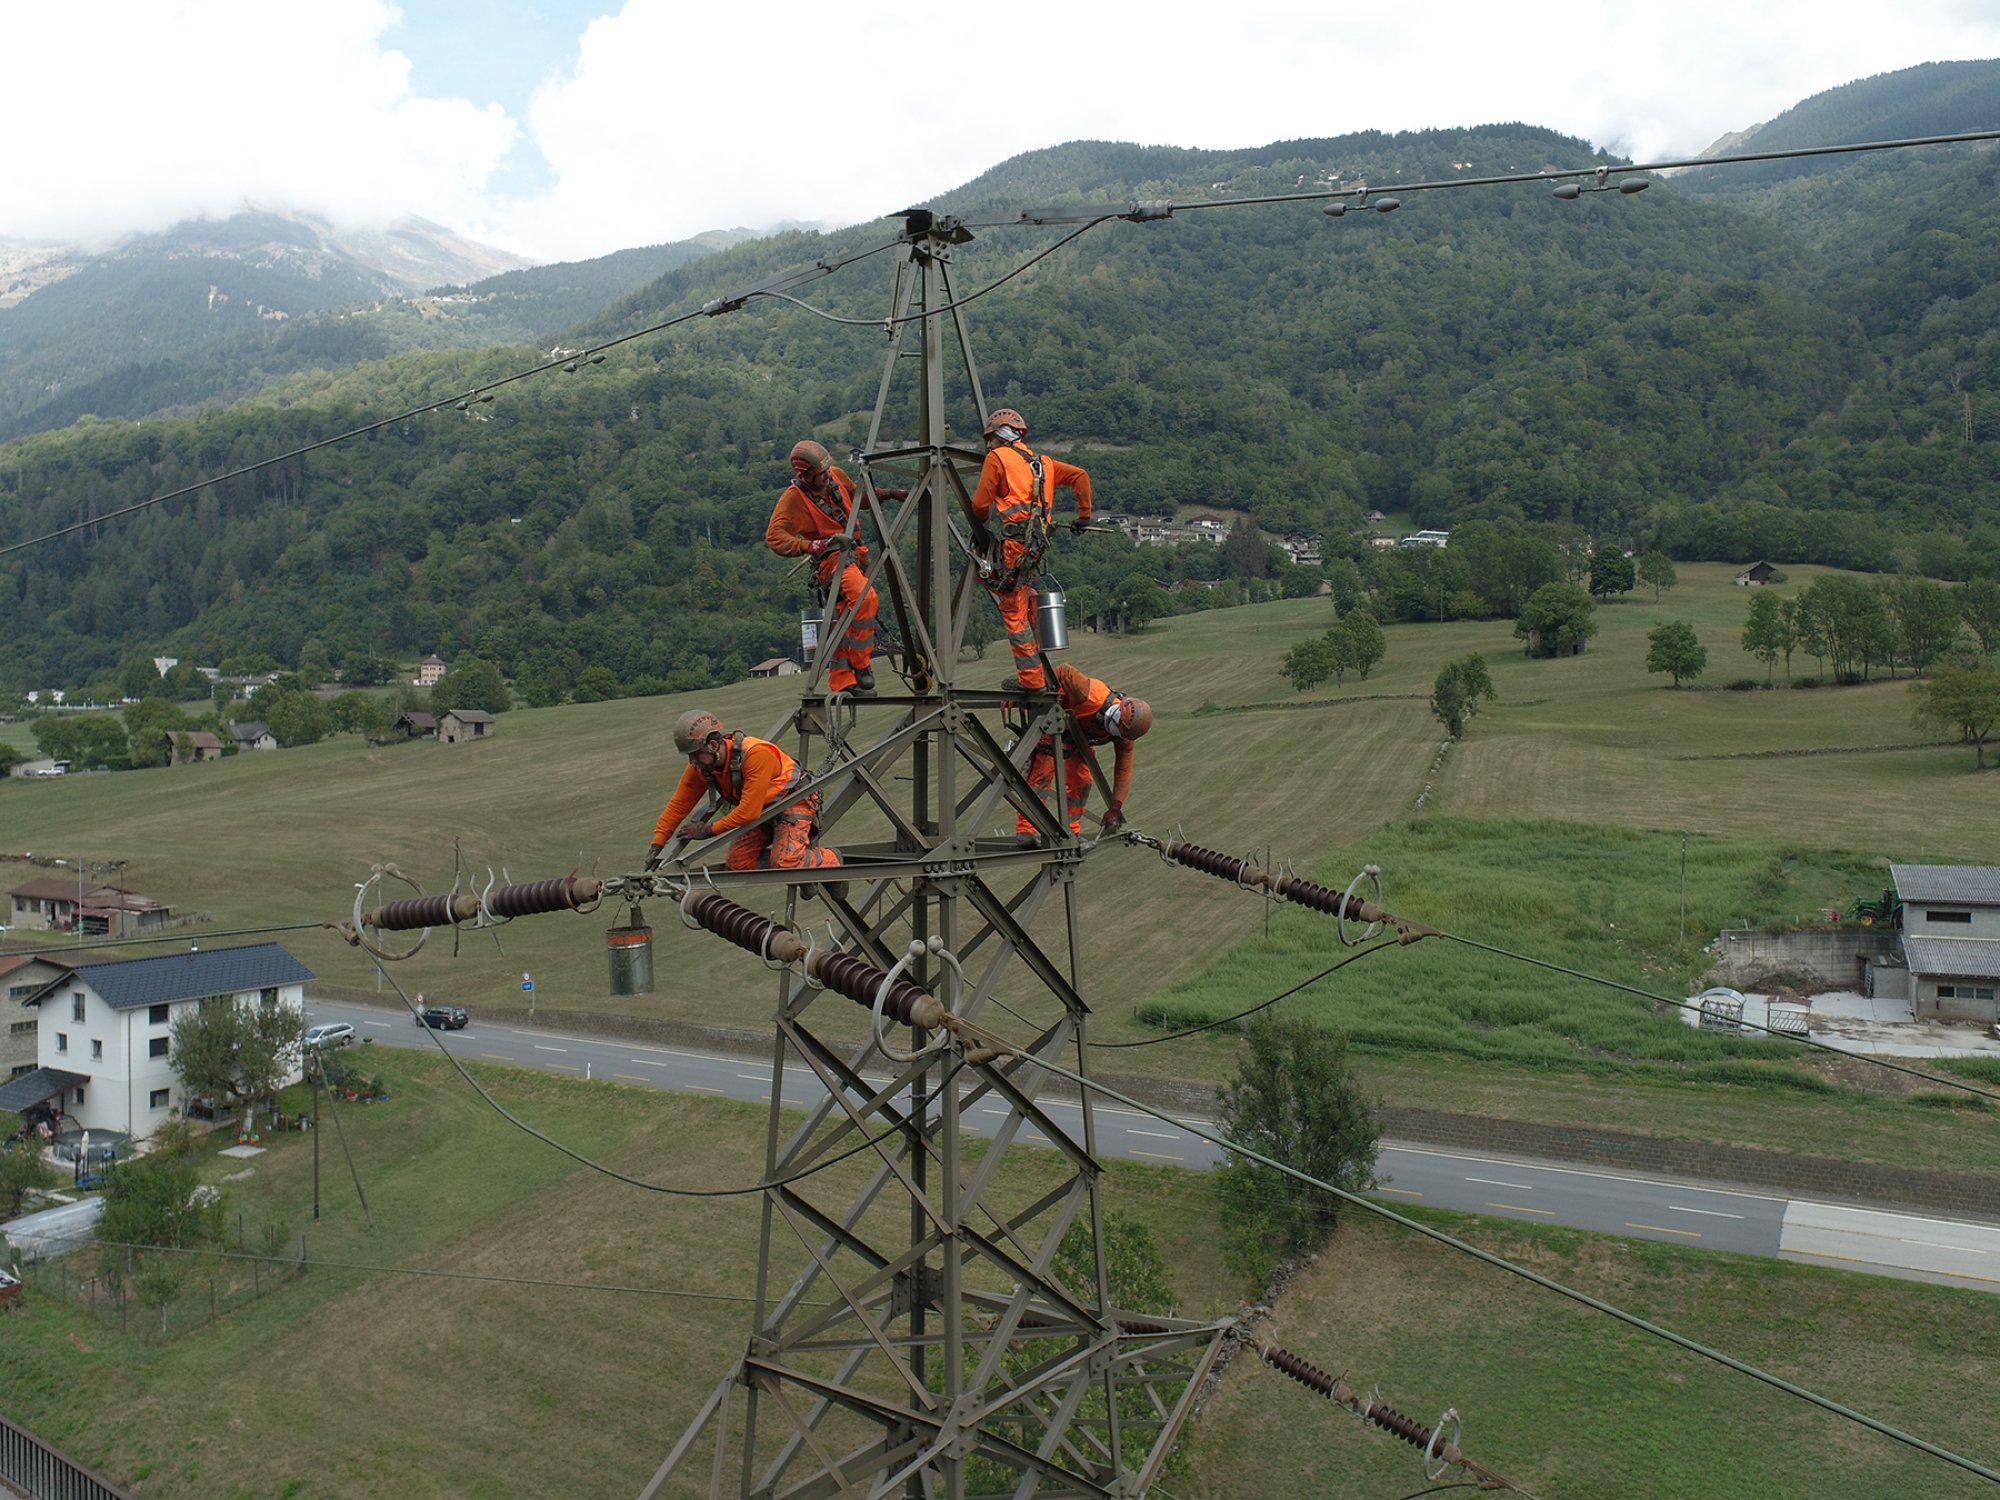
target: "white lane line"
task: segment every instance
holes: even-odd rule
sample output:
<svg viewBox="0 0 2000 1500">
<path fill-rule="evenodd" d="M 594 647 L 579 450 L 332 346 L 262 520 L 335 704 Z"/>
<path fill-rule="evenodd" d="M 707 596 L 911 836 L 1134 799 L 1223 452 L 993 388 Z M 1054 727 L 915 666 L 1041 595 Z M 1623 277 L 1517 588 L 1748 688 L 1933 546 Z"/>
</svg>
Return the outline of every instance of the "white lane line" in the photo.
<svg viewBox="0 0 2000 1500">
<path fill-rule="evenodd" d="M 1670 1187 L 1676 1192 L 1706 1194 L 1744 1200 L 1784 1204 L 1793 1201 L 1781 1195 L 1708 1188 L 1693 1184 L 1635 1174 L 1571 1168 L 1537 1162 L 1533 1168 L 1542 1173 Z M 1396 1153 L 1429 1157 L 1448 1162 L 1477 1162 L 1499 1166 L 1521 1165 L 1515 1162 L 1465 1153 L 1430 1149 L 1405 1145 L 1388 1145 L 1381 1148 L 1384 1155 Z"/>
<path fill-rule="evenodd" d="M 1987 1250 L 1972 1246 L 1954 1245 L 1906 1237 L 1899 1237 L 1899 1242 L 1929 1248 L 1936 1248 L 1954 1252 L 1984 1255 L 1989 1254 Z"/>
<path fill-rule="evenodd" d="M 1166 1132 L 1150 1131 L 1127 1127 L 1127 1133 L 1131 1135 L 1178 1141 L 1184 1138 L 1180 1132 Z"/>
<path fill-rule="evenodd" d="M 635 1065 L 648 1066 L 662 1068 L 671 1067 L 668 1063 L 655 1061 L 650 1059 L 633 1057 L 625 1060 Z"/>
<path fill-rule="evenodd" d="M 391 1023 L 381 1021 L 364 1019 L 362 1024 L 383 1029 L 387 1029 Z"/>
<path fill-rule="evenodd" d="M 739 1073 L 735 1074 L 739 1079 L 743 1079 L 755 1082 L 763 1082 L 768 1081 L 769 1074 L 763 1073 Z"/>
<path fill-rule="evenodd" d="M 533 1045 L 535 1050 L 542 1050 L 561 1053 L 565 1053 L 570 1049 L 537 1043 Z"/>
<path fill-rule="evenodd" d="M 1745 1215 L 1720 1211 L 1695 1208 L 1668 1203 L 1667 1207 L 1672 1211 L 1741 1220 L 1745 1218 Z"/>
<path fill-rule="evenodd" d="M 1465 1180 L 1469 1182 L 1479 1183 L 1485 1185 L 1495 1185 L 1513 1189 L 1528 1191 L 1534 1190 L 1534 1185 L 1491 1179 L 1487 1179 L 1468 1176 Z"/>
</svg>

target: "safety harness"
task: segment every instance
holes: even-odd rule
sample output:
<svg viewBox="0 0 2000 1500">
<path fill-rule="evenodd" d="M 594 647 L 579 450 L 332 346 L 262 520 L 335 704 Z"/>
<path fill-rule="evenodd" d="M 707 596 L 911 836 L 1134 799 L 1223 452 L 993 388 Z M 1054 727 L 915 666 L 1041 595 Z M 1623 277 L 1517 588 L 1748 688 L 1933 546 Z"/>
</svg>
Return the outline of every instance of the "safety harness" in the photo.
<svg viewBox="0 0 2000 1500">
<path fill-rule="evenodd" d="M 740 803 L 743 784 L 744 732 L 738 729 L 728 737 L 726 753 L 714 768 L 696 767 L 720 802 L 733 807 Z M 776 803 L 786 809 L 777 814 L 776 821 L 789 822 L 806 821 L 809 825 L 809 837 L 817 836 L 819 800 L 817 792 L 803 798 L 799 794 L 804 778 L 796 761 L 792 761 L 790 774 L 784 785 L 774 792 L 766 805 Z M 789 809 L 801 802 L 811 802 L 810 812 L 794 813 Z"/>
<path fill-rule="evenodd" d="M 1038 572 L 1049 543 L 1048 517 L 1043 458 L 1016 442 L 1007 442 L 1006 446 L 1026 462 L 1032 477 L 1030 496 L 1026 504 L 1016 501 L 998 510 L 999 536 L 1020 543 L 1023 549 L 1012 566 L 997 571 L 991 586 L 999 590 L 1011 590 Z"/>
</svg>

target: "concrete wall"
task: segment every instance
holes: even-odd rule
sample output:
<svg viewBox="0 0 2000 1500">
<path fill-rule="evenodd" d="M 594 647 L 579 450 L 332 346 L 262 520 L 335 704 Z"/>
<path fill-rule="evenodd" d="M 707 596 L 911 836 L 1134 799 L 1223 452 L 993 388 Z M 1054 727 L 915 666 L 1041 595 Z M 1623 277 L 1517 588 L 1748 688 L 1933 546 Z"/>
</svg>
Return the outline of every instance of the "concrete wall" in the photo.
<svg viewBox="0 0 2000 1500">
<path fill-rule="evenodd" d="M 1778 933 L 1751 929 L 1722 931 L 1713 972 L 1721 983 L 1739 988 L 1757 988 L 1770 976 L 1785 974 L 1798 975 L 1810 985 L 1819 989 L 1858 990 L 1861 985 L 1861 959 L 1888 955 L 1899 951 L 1898 934 L 1889 929 L 1858 928 L 1812 929 Z"/>
</svg>

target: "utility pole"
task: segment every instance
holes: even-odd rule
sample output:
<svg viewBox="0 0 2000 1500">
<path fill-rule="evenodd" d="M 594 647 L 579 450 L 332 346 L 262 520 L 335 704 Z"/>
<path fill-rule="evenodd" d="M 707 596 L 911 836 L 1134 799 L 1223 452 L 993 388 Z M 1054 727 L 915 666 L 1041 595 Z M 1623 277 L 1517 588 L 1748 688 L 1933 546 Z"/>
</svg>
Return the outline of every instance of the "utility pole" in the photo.
<svg viewBox="0 0 2000 1500">
<path fill-rule="evenodd" d="M 1108 1288 L 1092 1095 L 1084 1092 L 1080 1126 L 1067 1128 L 1042 1107 L 1046 1060 L 1089 1073 L 1075 890 L 1089 851 L 1025 779 L 1036 743 L 1051 736 L 1061 799 L 1067 716 L 1052 691 L 1007 693 L 958 683 L 958 660 L 970 611 L 993 608 L 968 561 L 969 503 L 984 451 L 953 442 L 952 429 L 979 433 L 986 400 L 950 275 L 953 252 L 973 237 L 961 222 L 921 209 L 906 211 L 883 376 L 857 478 L 856 519 L 872 518 L 878 535 L 867 573 L 900 628 L 903 687 L 858 704 L 822 686 L 832 652 L 816 652 L 797 707 L 782 722 L 822 798 L 821 828 L 844 862 L 821 870 L 727 870 L 699 844 L 652 876 L 622 880 L 626 900 L 649 878 L 652 896 L 729 907 L 739 930 L 766 920 L 735 903 L 781 894 L 788 927 L 884 972 L 870 1041 L 857 1050 L 843 997 L 790 965 L 779 971 L 755 1308 L 747 1344 L 641 1494 L 655 1497 L 685 1461 L 714 1497 L 962 1497 L 997 1484 L 1021 1496 L 1141 1496 L 1161 1469 L 1229 1324 L 1140 1316 L 1112 1305 Z M 1009 1047 L 975 1049 L 953 1027 L 888 1034 L 881 1008 L 899 979 L 942 1001 L 955 1027 L 994 1010 Z M 800 1124 L 785 1118 L 786 1069 L 807 1069 L 826 1093 Z M 1057 1245 L 1078 1226 L 1089 1236 L 1088 1269 L 1068 1281 L 1054 1269 Z M 962 1153 L 962 1112 L 975 1107 L 1002 1118 L 980 1155 Z M 1036 849 L 980 833 L 1016 811 L 1040 832 Z M 818 639 L 840 639 L 850 620 L 830 597 Z M 885 501 L 876 476 L 908 498 Z M 852 1164 L 814 1172 L 859 1147 Z M 897 383 L 916 364 L 914 389 Z"/>
</svg>

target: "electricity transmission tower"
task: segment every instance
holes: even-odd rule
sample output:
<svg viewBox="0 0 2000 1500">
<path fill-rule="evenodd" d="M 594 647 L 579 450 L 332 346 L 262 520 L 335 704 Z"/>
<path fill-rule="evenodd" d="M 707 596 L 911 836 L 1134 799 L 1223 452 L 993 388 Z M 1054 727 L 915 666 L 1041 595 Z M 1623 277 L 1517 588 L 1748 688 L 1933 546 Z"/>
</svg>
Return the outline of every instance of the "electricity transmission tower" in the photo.
<svg viewBox="0 0 2000 1500">
<path fill-rule="evenodd" d="M 965 556 L 967 506 L 984 453 L 950 441 L 949 405 L 978 422 L 986 401 L 952 284 L 952 252 L 973 237 L 959 221 L 914 209 L 904 215 L 888 349 L 866 447 L 858 456 L 856 508 L 879 533 L 867 573 L 900 629 L 905 689 L 855 704 L 823 690 L 825 665 L 848 620 L 828 608 L 816 664 L 784 724 L 823 799 L 822 828 L 845 862 L 826 870 L 723 870 L 712 839 L 656 873 L 651 890 L 680 900 L 683 916 L 767 956 L 797 956 L 803 917 L 820 916 L 805 959 L 781 967 L 753 1330 L 744 1348 L 642 1494 L 710 1493 L 788 1500 L 895 1495 L 1139 1496 L 1158 1472 L 1229 1325 L 1144 1316 L 1111 1305 L 1091 1096 L 1073 1128 L 1045 1108 L 1043 1059 L 1088 1073 L 1087 1018 L 1078 971 L 1076 882 L 1087 850 L 1026 781 L 1027 761 L 1044 734 L 1054 741 L 1060 797 L 1066 716 L 1053 694 L 961 688 L 956 674 L 969 611 L 992 608 Z M 826 946 L 836 944 L 850 970 L 844 993 L 875 1009 L 869 1042 L 857 1049 Z M 785 1117 L 799 1069 L 825 1091 L 800 1124 Z M 914 989 L 939 1001 L 907 1029 L 884 1021 Z M 742 906 L 782 889 L 789 933 Z M 1040 848 L 1017 849 L 1011 827 L 1017 809 L 1042 832 Z M 973 1111 L 999 1128 L 969 1143 L 962 1123 Z M 998 1012 L 1009 1033 L 1005 1048 L 979 1044 Z M 630 899 L 646 888 L 643 876 L 618 882 Z M 884 429 L 913 422 L 910 439 Z"/>
</svg>

